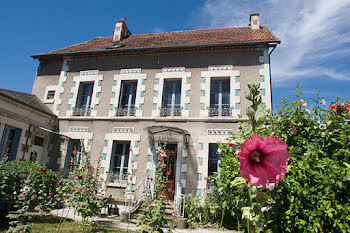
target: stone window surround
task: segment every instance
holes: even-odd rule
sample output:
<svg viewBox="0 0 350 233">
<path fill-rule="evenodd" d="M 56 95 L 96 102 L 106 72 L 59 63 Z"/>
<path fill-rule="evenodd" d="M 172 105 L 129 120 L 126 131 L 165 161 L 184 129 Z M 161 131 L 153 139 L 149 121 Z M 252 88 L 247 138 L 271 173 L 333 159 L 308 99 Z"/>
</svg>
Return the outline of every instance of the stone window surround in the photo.
<svg viewBox="0 0 350 233">
<path fill-rule="evenodd" d="M 73 82 L 75 83 L 71 89 L 71 97 L 68 101 L 69 107 L 66 113 L 66 116 L 73 116 L 73 109 L 76 105 L 80 83 L 83 82 L 94 82 L 93 93 L 92 92 L 91 105 L 91 116 L 97 116 L 97 111 L 96 107 L 99 103 L 99 96 L 98 96 L 101 92 L 101 82 L 103 79 L 103 75 L 85 75 L 83 76 L 74 76 L 73 78 Z"/>
<path fill-rule="evenodd" d="M 52 110 L 57 115 L 59 115 L 59 108 L 62 102 L 62 99 L 58 97 L 64 93 L 64 85 L 67 80 L 67 73 L 69 69 L 69 67 L 68 60 L 64 60 L 62 66 L 60 74 L 59 82 L 56 90 L 55 97 L 54 106 Z"/>
<path fill-rule="evenodd" d="M 162 105 L 162 101 L 164 84 L 164 79 L 181 79 L 181 103 L 180 105 L 182 109 L 182 113 L 180 117 L 188 117 L 189 115 L 189 110 L 188 108 L 186 109 L 190 103 L 190 98 L 189 93 L 187 97 L 186 94 L 190 91 L 191 87 L 190 80 L 191 76 L 191 72 L 184 72 L 185 68 L 181 67 L 182 68 L 175 67 L 177 68 L 164 68 L 162 69 L 162 73 L 156 73 L 155 78 L 156 78 L 156 82 L 154 86 L 154 91 L 157 93 L 155 97 L 153 97 L 153 104 L 152 117 L 160 117 L 160 110 L 159 110 Z"/>
<path fill-rule="evenodd" d="M 262 49 L 259 58 L 259 62 L 261 66 L 261 67 L 259 70 L 259 74 L 260 86 L 261 90 L 264 89 L 265 89 L 265 93 L 264 97 L 262 94 L 262 102 L 265 103 L 267 109 L 271 109 L 271 100 L 270 77 L 269 63 L 268 50 L 266 49 Z M 263 76 L 264 78 L 264 79 L 262 78 Z"/>
<path fill-rule="evenodd" d="M 70 132 L 63 132 L 59 133 L 66 137 L 63 144 L 62 142 L 60 145 L 60 150 L 62 154 L 62 156 L 61 157 L 57 159 L 57 164 L 59 164 L 61 169 L 62 168 L 64 167 L 65 159 L 65 158 L 67 154 L 68 140 L 66 139 L 75 139 L 82 140 L 84 145 L 84 147 L 89 153 L 91 150 L 91 141 L 93 138 L 93 133 L 85 132 L 71 132 L 71 127 L 72 128 L 76 128 L 73 126 L 71 126 L 69 130 Z M 77 128 L 87 128 L 87 132 L 88 131 L 88 127 L 85 127 L 77 126 Z"/>
<path fill-rule="evenodd" d="M 57 88 L 58 90 L 58 86 L 56 85 L 49 85 L 51 86 L 46 86 L 43 98 L 43 102 L 46 104 L 54 103 L 57 98 L 58 100 L 60 93 L 59 95 Z M 55 91 L 55 94 L 53 99 L 47 99 L 47 96 L 49 91 Z"/>
<path fill-rule="evenodd" d="M 105 142 L 108 141 L 108 144 L 105 144 L 102 151 L 103 155 L 103 159 L 101 162 L 101 168 L 104 167 L 102 176 L 106 181 L 107 177 L 107 172 L 109 171 L 113 144 L 113 141 L 130 141 L 130 147 L 132 151 L 132 157 L 130 154 L 129 159 L 128 174 L 131 174 L 131 166 L 132 160 L 139 155 L 139 147 L 138 145 L 140 141 L 140 134 L 130 133 L 114 133 L 114 129 L 117 128 L 129 128 L 131 127 L 114 127 L 112 133 L 106 133 L 105 136 Z M 136 171 L 138 167 L 137 160 L 133 162 L 133 167 L 134 171 Z M 134 176 L 132 182 L 134 184 L 136 184 L 136 176 Z M 119 185 L 119 187 L 124 187 L 124 185 Z M 127 180 L 130 181 L 130 175 Z M 132 132 L 134 132 L 134 130 L 132 127 Z M 112 185 L 115 186 L 117 185 Z"/>
<path fill-rule="evenodd" d="M 208 176 L 208 171 L 209 149 L 209 144 L 214 143 L 223 142 L 231 135 L 226 133 L 222 134 L 213 135 L 215 134 L 209 134 L 209 131 L 219 131 L 223 132 L 227 131 L 232 132 L 232 130 L 230 129 L 214 129 L 212 130 L 208 130 L 207 136 L 203 136 L 199 137 L 197 152 L 197 154 L 198 174 L 202 174 L 202 180 L 199 180 L 197 189 L 202 191 L 203 194 L 205 189 L 206 189 L 207 185 L 206 181 Z M 202 166 L 200 161 L 200 160 L 202 160 Z"/>
<path fill-rule="evenodd" d="M 210 95 L 210 88 L 211 78 L 220 77 L 230 77 L 230 106 L 233 110 L 232 111 L 232 116 L 237 118 L 240 113 L 240 109 L 236 109 L 235 103 L 240 103 L 240 96 L 235 96 L 235 90 L 240 88 L 240 82 L 235 82 L 235 77 L 240 75 L 240 70 L 233 70 L 231 66 L 223 65 L 222 67 L 229 67 L 229 70 L 225 69 L 221 69 L 213 70 L 212 67 L 216 67 L 220 68 L 221 66 L 209 66 L 207 71 L 202 71 L 201 74 L 202 79 L 201 86 L 201 91 L 202 91 L 200 99 L 201 108 L 200 113 L 200 118 L 205 118 L 209 117 Z M 211 117 L 214 118 L 216 117 Z"/>
<path fill-rule="evenodd" d="M 141 98 L 141 92 L 146 92 L 145 91 L 145 81 L 147 77 L 147 74 L 141 74 L 141 69 L 139 68 L 137 69 L 123 69 L 121 70 L 121 74 L 117 75 L 114 75 L 115 84 L 112 88 L 112 93 L 115 93 L 113 99 L 113 96 L 110 100 L 110 105 L 111 107 L 109 111 L 108 116 L 112 117 L 115 116 L 115 108 L 118 108 L 119 103 L 119 99 L 121 87 L 121 82 L 125 80 L 131 80 L 129 81 L 136 80 L 137 82 L 136 95 L 135 102 L 135 106 L 136 110 L 135 115 L 137 117 L 141 117 L 143 113 L 143 112 L 142 108 L 141 110 L 139 106 L 144 104 L 144 93 L 143 94 Z M 133 116 L 125 116 L 128 117 L 135 117 Z"/>
</svg>

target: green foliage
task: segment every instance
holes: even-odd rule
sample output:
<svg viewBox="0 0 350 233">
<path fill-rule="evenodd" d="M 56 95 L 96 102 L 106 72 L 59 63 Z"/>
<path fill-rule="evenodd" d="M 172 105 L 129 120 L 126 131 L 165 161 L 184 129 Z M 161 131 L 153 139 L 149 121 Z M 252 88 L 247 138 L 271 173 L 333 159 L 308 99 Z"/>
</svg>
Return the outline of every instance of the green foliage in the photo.
<svg viewBox="0 0 350 233">
<path fill-rule="evenodd" d="M 3 199 L 17 203 L 20 197 L 21 191 L 24 187 L 28 187 L 31 190 L 27 193 L 29 197 L 35 196 L 37 197 L 29 201 L 31 211 L 32 206 L 37 206 L 40 202 L 43 206 L 41 208 L 43 211 L 54 203 L 41 203 L 46 199 L 47 195 L 52 195 L 50 194 L 55 193 L 57 181 L 57 177 L 55 173 L 49 169 L 44 174 L 40 169 L 46 169 L 45 167 L 39 164 L 34 162 L 18 161 L 10 161 L 8 162 L 4 162 L 0 164 L 0 199 Z"/>
<path fill-rule="evenodd" d="M 14 203 L 14 210 L 7 216 L 11 221 L 10 223 L 11 227 L 8 231 L 21 232 L 29 231 L 29 227 L 28 223 L 31 217 L 26 214 L 27 211 L 35 211 L 48 212 L 58 204 L 54 197 L 56 190 L 57 177 L 55 173 L 41 165 L 34 162 L 16 161 L 12 161 L 10 162 L 3 162 L 0 166 L 0 181 L 1 183 L 0 188 L 1 198 Z"/>
<path fill-rule="evenodd" d="M 100 164 L 101 158 L 100 156 L 95 166 L 91 161 L 89 153 L 83 147 L 80 157 L 79 164 L 74 157 L 71 162 L 71 167 L 68 179 L 65 183 L 62 180 L 62 185 L 59 185 L 59 196 L 70 196 L 67 200 L 67 206 L 72 207 L 82 216 L 83 220 L 86 220 L 87 217 L 97 216 L 99 214 L 101 206 L 106 205 L 103 197 L 105 189 L 102 189 L 104 180 L 100 176 Z"/>
<path fill-rule="evenodd" d="M 201 206 L 200 205 L 200 201 L 198 197 L 194 197 L 190 194 L 186 196 L 184 206 L 184 217 L 187 218 L 187 222 L 191 227 L 195 227 L 199 224 L 201 220 L 201 216 L 203 211 Z"/>
<path fill-rule="evenodd" d="M 350 185 L 350 171 L 349 167 L 350 149 L 350 136 L 349 111 L 345 111 L 347 104 L 341 104 L 331 103 L 335 106 L 346 106 L 341 109 L 326 109 L 325 102 L 316 92 L 316 97 L 307 101 L 307 105 L 301 101 L 301 91 L 297 88 L 296 101 L 288 101 L 284 97 L 276 107 L 276 112 L 260 112 L 259 116 L 255 117 L 254 112 L 259 109 L 259 98 L 251 93 L 246 96 L 250 101 L 256 98 L 255 102 L 256 106 L 252 106 L 247 110 L 250 123 L 244 123 L 239 126 L 240 135 L 232 135 L 228 140 L 230 144 L 221 144 L 221 157 L 220 172 L 208 179 L 211 185 L 210 194 L 215 198 L 211 199 L 219 206 L 217 213 L 221 212 L 225 214 L 223 222 L 226 226 L 241 230 L 246 227 L 242 217 L 253 222 L 253 226 L 256 231 L 275 232 L 350 232 L 350 205 L 349 201 Z M 249 189 L 242 180 L 239 166 L 240 162 L 237 153 L 242 142 L 251 137 L 253 132 L 263 136 L 273 136 L 287 143 L 291 157 L 285 178 L 276 184 L 273 189 L 251 187 L 252 206 L 248 197 Z M 254 89 L 255 85 L 251 85 L 249 89 Z"/>
<path fill-rule="evenodd" d="M 146 198 L 142 204 L 143 212 L 140 217 L 141 221 L 140 224 L 144 232 L 162 232 L 161 228 L 166 226 L 168 222 L 165 218 L 165 202 L 167 199 L 165 191 L 166 185 L 168 179 L 168 175 L 165 171 L 166 164 L 163 158 L 167 156 L 164 151 L 166 145 L 158 147 L 156 152 L 158 157 L 156 167 L 155 179 L 148 177 L 146 182 L 147 182 L 145 193 Z M 154 188 L 153 197 L 152 197 L 150 188 L 152 184 Z"/>
</svg>

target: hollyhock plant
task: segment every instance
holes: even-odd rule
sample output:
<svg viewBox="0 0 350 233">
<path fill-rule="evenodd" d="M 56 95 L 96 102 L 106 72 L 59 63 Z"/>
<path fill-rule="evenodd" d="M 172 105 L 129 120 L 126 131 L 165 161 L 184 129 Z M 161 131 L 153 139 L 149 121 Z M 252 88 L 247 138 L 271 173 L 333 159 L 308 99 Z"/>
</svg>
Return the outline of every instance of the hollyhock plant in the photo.
<svg viewBox="0 0 350 233">
<path fill-rule="evenodd" d="M 238 156 L 241 160 L 240 161 L 240 168 L 242 176 L 248 180 L 252 185 L 256 186 L 260 186 L 269 187 L 270 183 L 275 183 L 282 180 L 286 174 L 286 170 L 290 156 L 289 152 L 287 150 L 287 144 L 280 140 L 273 137 L 267 137 L 262 141 L 260 136 L 255 134 L 248 140 L 241 144 L 241 150 L 238 154 Z"/>
<path fill-rule="evenodd" d="M 300 101 L 301 105 L 305 107 L 306 105 L 307 107 L 307 101 L 306 101 L 302 99 Z"/>
</svg>

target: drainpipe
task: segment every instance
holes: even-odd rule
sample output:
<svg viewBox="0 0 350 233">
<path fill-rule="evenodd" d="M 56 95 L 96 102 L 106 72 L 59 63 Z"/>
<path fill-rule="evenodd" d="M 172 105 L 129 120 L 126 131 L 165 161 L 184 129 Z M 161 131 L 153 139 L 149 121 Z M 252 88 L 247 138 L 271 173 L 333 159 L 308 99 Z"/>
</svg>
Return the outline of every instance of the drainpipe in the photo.
<svg viewBox="0 0 350 233">
<path fill-rule="evenodd" d="M 32 125 L 30 124 L 29 123 L 27 138 L 26 136 L 25 148 L 28 148 L 28 149 L 27 153 L 29 151 L 28 143 L 29 137 L 30 139 L 32 135 L 31 134 L 31 129 Z M 22 159 L 24 162 L 25 158 L 25 155 L 26 151 L 24 150 L 23 152 Z"/>
<path fill-rule="evenodd" d="M 271 96 L 270 94 L 271 104 L 271 111 L 273 110 L 272 95 L 272 85 L 271 70 L 271 64 L 270 57 L 272 53 L 275 49 L 277 46 L 277 44 L 273 44 L 270 46 L 274 48 L 270 51 L 268 58 L 269 58 L 269 66 L 270 82 L 270 88 Z"/>
</svg>

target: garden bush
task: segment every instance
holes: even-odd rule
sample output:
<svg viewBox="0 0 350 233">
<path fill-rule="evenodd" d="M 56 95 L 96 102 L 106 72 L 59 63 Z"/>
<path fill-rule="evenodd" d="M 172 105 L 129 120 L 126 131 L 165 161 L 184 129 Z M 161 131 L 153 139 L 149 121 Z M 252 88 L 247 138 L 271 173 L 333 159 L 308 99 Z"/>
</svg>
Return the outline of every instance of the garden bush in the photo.
<svg viewBox="0 0 350 233">
<path fill-rule="evenodd" d="M 246 226 L 242 218 L 247 215 L 243 207 L 250 205 L 248 197 L 248 190 L 245 185 L 245 181 L 242 177 L 240 169 L 240 159 L 237 155 L 243 142 L 251 137 L 253 133 L 260 135 L 262 139 L 266 136 L 272 136 L 281 140 L 287 144 L 290 155 L 290 159 L 284 179 L 267 188 L 252 187 L 252 195 L 257 200 L 256 193 L 262 191 L 272 198 L 269 203 L 260 206 L 253 203 L 253 211 L 249 213 L 251 220 L 256 231 L 273 232 L 350 232 L 350 206 L 349 202 L 350 184 L 350 133 L 349 114 L 350 108 L 347 102 L 339 103 L 339 97 L 327 107 L 325 100 L 317 92 L 315 97 L 308 100 L 302 99 L 302 92 L 297 88 L 295 98 L 292 102 L 283 98 L 275 108 L 275 112 L 265 112 L 256 117 L 249 113 L 250 109 L 246 109 L 250 120 L 254 119 L 256 125 L 249 123 L 240 125 L 240 135 L 232 135 L 228 142 L 220 145 L 221 157 L 220 172 L 209 178 L 208 184 L 212 184 L 209 192 L 220 209 L 215 213 L 223 215 L 223 223 L 232 228 L 246 230 Z M 246 93 L 247 99 L 252 100 L 252 96 Z"/>
<path fill-rule="evenodd" d="M 57 176 L 54 172 L 35 162 L 17 161 L 8 161 L 0 164 L 0 199 L 18 204 L 22 198 L 21 194 L 24 193 L 24 195 L 30 197 L 27 204 L 29 205 L 29 210 L 33 210 L 33 207 L 40 206 L 41 210 L 45 210 L 56 204 L 45 197 L 49 196 L 53 196 L 55 193 L 57 182 Z"/>
</svg>

